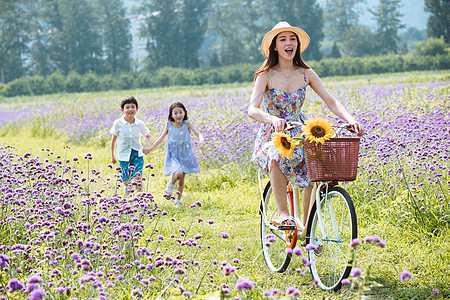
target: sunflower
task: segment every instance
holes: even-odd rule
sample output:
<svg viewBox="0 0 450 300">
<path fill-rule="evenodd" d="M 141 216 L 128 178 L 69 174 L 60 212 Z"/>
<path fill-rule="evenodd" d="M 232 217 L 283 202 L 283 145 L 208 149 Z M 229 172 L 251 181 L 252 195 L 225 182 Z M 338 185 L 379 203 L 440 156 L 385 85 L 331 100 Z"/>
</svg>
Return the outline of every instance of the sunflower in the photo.
<svg viewBox="0 0 450 300">
<path fill-rule="evenodd" d="M 277 132 L 273 133 L 272 141 L 275 147 L 281 155 L 287 157 L 289 160 L 292 156 L 294 147 L 298 145 L 298 142 L 293 141 L 290 136 L 282 132 Z"/>
<path fill-rule="evenodd" d="M 329 121 L 320 117 L 313 117 L 315 118 L 308 119 L 302 127 L 303 135 L 312 142 L 324 144 L 325 141 L 330 139 L 335 133 Z"/>
</svg>

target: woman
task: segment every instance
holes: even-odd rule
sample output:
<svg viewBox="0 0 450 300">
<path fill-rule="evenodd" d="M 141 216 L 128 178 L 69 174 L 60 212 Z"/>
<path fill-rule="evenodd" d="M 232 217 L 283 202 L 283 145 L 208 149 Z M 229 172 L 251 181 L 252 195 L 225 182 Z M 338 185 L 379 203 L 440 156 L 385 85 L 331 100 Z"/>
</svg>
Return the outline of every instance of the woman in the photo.
<svg viewBox="0 0 450 300">
<path fill-rule="evenodd" d="M 253 89 L 248 110 L 248 116 L 262 123 L 257 136 L 253 153 L 252 160 L 269 176 L 282 225 L 287 226 L 295 226 L 295 221 L 289 214 L 286 196 L 286 187 L 288 181 L 299 187 L 303 187 L 303 222 L 306 222 L 307 213 L 309 209 L 309 201 L 312 189 L 306 170 L 306 166 L 303 148 L 293 152 L 292 158 L 288 159 L 281 156 L 270 141 L 274 132 L 282 132 L 286 127 L 288 121 L 304 122 L 307 118 L 301 110 L 305 99 L 306 87 L 310 86 L 320 97 L 331 111 L 346 122 L 351 125 L 353 130 L 361 137 L 364 133 L 363 128 L 348 112 L 339 101 L 326 90 L 317 74 L 302 60 L 301 53 L 307 48 L 310 38 L 302 29 L 290 26 L 288 22 L 279 22 L 264 37 L 262 43 L 262 51 L 266 59 L 259 70 L 255 73 Z M 294 136 L 300 132 L 299 127 L 287 133 Z"/>
</svg>

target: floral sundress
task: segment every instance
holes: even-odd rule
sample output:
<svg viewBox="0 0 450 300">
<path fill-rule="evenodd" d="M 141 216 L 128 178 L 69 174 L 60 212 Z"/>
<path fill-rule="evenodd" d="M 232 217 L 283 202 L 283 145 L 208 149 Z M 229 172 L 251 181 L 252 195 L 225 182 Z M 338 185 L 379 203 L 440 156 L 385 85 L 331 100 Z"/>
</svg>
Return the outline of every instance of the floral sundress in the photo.
<svg viewBox="0 0 450 300">
<path fill-rule="evenodd" d="M 295 147 L 292 158 L 288 159 L 279 153 L 271 141 L 274 130 L 272 124 L 267 124 L 263 123 L 259 128 L 253 151 L 251 160 L 257 164 L 265 174 L 268 174 L 271 160 L 275 160 L 283 173 L 292 184 L 301 187 L 305 187 L 309 185 L 310 181 L 307 174 L 305 157 L 303 147 Z M 270 88 L 264 95 L 261 108 L 270 114 L 275 115 L 288 121 L 304 122 L 308 119 L 302 111 L 302 107 L 304 103 L 306 91 L 306 77 L 304 72 L 305 86 L 290 94 L 276 88 Z M 290 131 L 285 132 L 292 137 L 301 132 L 300 126 Z"/>
</svg>

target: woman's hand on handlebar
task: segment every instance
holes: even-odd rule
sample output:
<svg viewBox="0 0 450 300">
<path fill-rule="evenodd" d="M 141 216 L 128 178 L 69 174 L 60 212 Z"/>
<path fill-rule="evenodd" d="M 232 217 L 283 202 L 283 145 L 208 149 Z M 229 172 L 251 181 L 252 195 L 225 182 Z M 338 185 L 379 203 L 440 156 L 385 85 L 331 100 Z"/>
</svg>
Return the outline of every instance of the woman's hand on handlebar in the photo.
<svg viewBox="0 0 450 300">
<path fill-rule="evenodd" d="M 287 124 L 285 120 L 281 118 L 274 116 L 272 116 L 272 124 L 276 132 L 280 132 L 282 131 L 286 128 Z"/>
<path fill-rule="evenodd" d="M 355 132 L 358 136 L 363 136 L 364 134 L 364 129 L 362 125 L 357 122 L 351 124 L 350 125 L 349 123 L 351 131 Z"/>
</svg>

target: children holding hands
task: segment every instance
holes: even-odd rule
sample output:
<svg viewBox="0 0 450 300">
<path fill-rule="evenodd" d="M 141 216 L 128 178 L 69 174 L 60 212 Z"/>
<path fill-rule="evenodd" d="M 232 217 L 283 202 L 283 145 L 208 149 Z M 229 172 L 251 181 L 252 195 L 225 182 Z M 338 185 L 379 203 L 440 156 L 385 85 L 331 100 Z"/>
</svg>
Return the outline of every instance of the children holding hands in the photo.
<svg viewBox="0 0 450 300">
<path fill-rule="evenodd" d="M 164 196 L 168 199 L 175 198 L 175 205 L 179 208 L 182 204 L 182 194 L 184 187 L 185 174 L 200 172 L 200 168 L 193 152 L 190 137 L 191 130 L 199 139 L 199 146 L 202 150 L 204 141 L 202 135 L 192 123 L 188 120 L 187 111 L 185 107 L 182 103 L 178 102 L 173 103 L 169 108 L 168 120 L 162 133 L 158 139 L 150 147 L 150 131 L 147 127 L 144 122 L 135 117 L 139 108 L 137 100 L 132 96 L 128 96 L 122 99 L 121 106 L 121 110 L 124 115 L 119 119 L 115 120 L 110 132 L 112 134 L 111 149 L 111 160 L 114 165 L 118 160 L 122 171 L 122 180 L 125 186 L 125 192 L 127 196 L 131 194 L 133 185 L 136 185 L 136 192 L 142 192 L 142 186 L 141 181 L 144 162 L 143 155 L 149 153 L 158 147 L 164 140 L 166 136 L 168 137 L 167 150 L 165 156 L 163 172 L 164 176 L 172 176 L 168 182 L 166 187 Z M 146 140 L 143 147 L 140 141 L 141 136 L 145 136 Z M 176 197 L 171 196 L 176 185 L 178 191 Z"/>
</svg>

